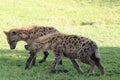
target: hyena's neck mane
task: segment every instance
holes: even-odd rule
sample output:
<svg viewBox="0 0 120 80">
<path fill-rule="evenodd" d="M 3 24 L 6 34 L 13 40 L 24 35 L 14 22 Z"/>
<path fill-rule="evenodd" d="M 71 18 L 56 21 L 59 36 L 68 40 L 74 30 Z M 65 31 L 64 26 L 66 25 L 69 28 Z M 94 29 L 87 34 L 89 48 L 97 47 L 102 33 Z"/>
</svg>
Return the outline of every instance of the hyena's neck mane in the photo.
<svg viewBox="0 0 120 80">
<path fill-rule="evenodd" d="M 49 43 L 53 42 L 54 38 L 55 39 L 62 38 L 62 34 L 58 32 L 53 32 L 55 33 L 51 33 L 46 35 L 39 38 L 35 39 L 35 42 L 42 43 Z M 58 38 L 56 38 L 56 37 L 57 37 Z"/>
<path fill-rule="evenodd" d="M 42 50 L 51 50 L 53 48 L 51 47 L 62 41 L 63 35 L 62 34 L 58 32 L 53 32 L 55 33 L 51 33 L 36 39 L 35 40 L 36 43 L 41 43 L 42 45 L 41 51 Z"/>
</svg>

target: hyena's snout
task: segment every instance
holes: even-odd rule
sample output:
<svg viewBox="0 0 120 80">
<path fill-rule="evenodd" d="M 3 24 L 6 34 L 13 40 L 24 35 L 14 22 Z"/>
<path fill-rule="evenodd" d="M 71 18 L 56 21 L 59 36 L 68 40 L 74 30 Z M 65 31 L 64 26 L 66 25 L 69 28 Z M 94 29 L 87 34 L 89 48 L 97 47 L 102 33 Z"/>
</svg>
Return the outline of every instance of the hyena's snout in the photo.
<svg viewBox="0 0 120 80">
<path fill-rule="evenodd" d="M 26 50 L 30 50 L 30 46 L 28 45 L 24 45 L 24 47 Z"/>
</svg>

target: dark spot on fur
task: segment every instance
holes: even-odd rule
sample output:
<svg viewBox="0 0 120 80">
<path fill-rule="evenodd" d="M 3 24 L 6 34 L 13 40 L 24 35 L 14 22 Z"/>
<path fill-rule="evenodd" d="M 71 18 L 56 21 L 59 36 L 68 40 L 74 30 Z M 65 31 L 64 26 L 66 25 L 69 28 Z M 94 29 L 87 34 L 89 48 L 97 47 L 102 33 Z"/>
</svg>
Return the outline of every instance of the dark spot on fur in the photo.
<svg viewBox="0 0 120 80">
<path fill-rule="evenodd" d="M 77 44 L 78 43 L 74 43 L 75 47 Z"/>
<path fill-rule="evenodd" d="M 83 43 L 83 46 L 85 46 L 85 43 Z"/>
<path fill-rule="evenodd" d="M 83 37 L 80 38 L 83 39 Z"/>
<path fill-rule="evenodd" d="M 80 39 L 81 38 L 78 38 L 78 42 Z"/>
<path fill-rule="evenodd" d="M 81 43 L 81 41 L 78 42 Z"/>
<path fill-rule="evenodd" d="M 67 45 L 70 43 L 66 42 Z"/>
</svg>

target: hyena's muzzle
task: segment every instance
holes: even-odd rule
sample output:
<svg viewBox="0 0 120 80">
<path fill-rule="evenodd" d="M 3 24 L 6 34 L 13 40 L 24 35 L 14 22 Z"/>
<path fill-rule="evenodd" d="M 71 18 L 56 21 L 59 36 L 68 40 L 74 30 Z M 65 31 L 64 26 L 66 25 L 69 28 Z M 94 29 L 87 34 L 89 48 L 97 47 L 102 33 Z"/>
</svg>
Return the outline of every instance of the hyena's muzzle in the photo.
<svg viewBox="0 0 120 80">
<path fill-rule="evenodd" d="M 10 49 L 15 49 L 16 47 L 16 43 L 17 45 L 16 41 L 12 40 L 14 41 L 9 42 Z"/>
<path fill-rule="evenodd" d="M 26 50 L 30 50 L 30 46 L 28 45 L 24 45 L 24 47 Z"/>
</svg>

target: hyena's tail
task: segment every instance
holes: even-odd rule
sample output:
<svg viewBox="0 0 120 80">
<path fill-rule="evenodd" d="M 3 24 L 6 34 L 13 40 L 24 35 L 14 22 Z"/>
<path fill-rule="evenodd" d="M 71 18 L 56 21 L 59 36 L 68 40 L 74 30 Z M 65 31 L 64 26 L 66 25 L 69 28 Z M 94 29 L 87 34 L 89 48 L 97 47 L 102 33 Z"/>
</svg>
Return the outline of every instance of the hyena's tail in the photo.
<svg viewBox="0 0 120 80">
<path fill-rule="evenodd" d="M 101 73 L 101 75 L 104 75 L 104 68 L 100 61 L 100 55 L 99 50 L 96 44 L 96 43 L 92 44 L 91 45 L 92 49 L 94 53 L 92 54 L 91 58 L 95 63 L 96 65 L 99 69 Z"/>
</svg>

